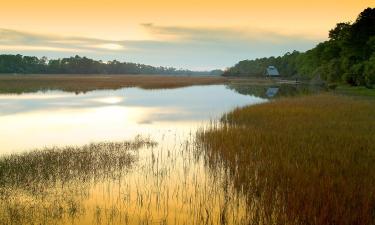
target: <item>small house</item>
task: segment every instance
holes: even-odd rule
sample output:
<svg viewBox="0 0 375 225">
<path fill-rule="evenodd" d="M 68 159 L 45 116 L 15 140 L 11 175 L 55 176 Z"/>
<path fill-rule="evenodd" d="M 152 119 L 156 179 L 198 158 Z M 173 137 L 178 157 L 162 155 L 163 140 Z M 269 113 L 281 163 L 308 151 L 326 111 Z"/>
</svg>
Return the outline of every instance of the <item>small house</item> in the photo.
<svg viewBox="0 0 375 225">
<path fill-rule="evenodd" d="M 280 76 L 278 69 L 274 66 L 268 66 L 266 70 L 265 75 L 269 77 L 276 77 Z"/>
</svg>

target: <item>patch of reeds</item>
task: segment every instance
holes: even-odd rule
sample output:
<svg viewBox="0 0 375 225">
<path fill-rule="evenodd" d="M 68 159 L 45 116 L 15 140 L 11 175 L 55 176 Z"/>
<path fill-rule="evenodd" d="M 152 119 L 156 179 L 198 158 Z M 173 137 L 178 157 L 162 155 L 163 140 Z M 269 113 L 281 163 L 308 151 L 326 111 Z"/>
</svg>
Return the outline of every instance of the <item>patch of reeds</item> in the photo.
<svg viewBox="0 0 375 225">
<path fill-rule="evenodd" d="M 206 162 L 213 172 L 221 168 L 226 169 L 228 182 L 234 182 L 237 191 L 246 193 L 249 215 L 249 224 L 312 224 L 316 225 L 327 224 L 375 224 L 375 101 L 354 99 L 349 97 L 324 94 L 294 98 L 286 98 L 259 105 L 237 109 L 223 116 L 221 121 L 212 124 L 197 133 L 197 147 L 200 152 L 204 153 Z"/>
<path fill-rule="evenodd" d="M 25 93 L 50 90 L 59 90 L 79 93 L 102 89 L 117 89 L 127 87 L 138 87 L 146 89 L 160 89 L 184 87 L 195 85 L 199 85 L 222 84 L 227 82 L 227 78 L 211 76 L 206 77 L 188 76 L 172 76 L 150 75 L 22 75 L 18 76 L 6 75 L 2 75 L 0 78 L 0 93 Z"/>
<path fill-rule="evenodd" d="M 149 148 L 155 147 L 156 143 L 148 139 L 137 136 L 133 141 L 93 143 L 79 147 L 74 146 L 60 147 L 56 147 L 30 151 L 25 153 L 8 155 L 0 157 L 0 224 L 44 224 L 61 222 L 62 223 L 70 223 L 78 216 L 84 214 L 86 209 L 82 203 L 83 199 L 87 199 L 96 184 L 100 184 L 105 181 L 118 180 L 127 173 L 138 158 L 136 150 L 144 147 Z"/>
<path fill-rule="evenodd" d="M 78 147 L 74 146 L 56 147 L 30 151 L 22 154 L 16 154 L 0 157 L 0 187 L 6 186 L 15 187 L 34 187 L 38 183 L 46 185 L 51 183 L 64 182 L 74 179 L 87 180 L 94 178 L 98 178 L 109 175 L 113 176 L 117 172 L 121 171 L 125 168 L 129 167 L 136 159 L 136 154 L 132 153 L 131 150 L 136 150 L 144 146 L 151 147 L 157 144 L 156 143 L 138 136 L 134 141 L 126 142 L 112 142 L 94 143 Z"/>
<path fill-rule="evenodd" d="M 0 224 L 134 224 L 246 224 L 246 198 L 240 193 L 236 192 L 233 183 L 227 183 L 223 178 L 225 171 L 219 170 L 212 173 L 204 167 L 202 158 L 195 155 L 194 137 L 190 135 L 187 140 L 185 134 L 180 141 L 175 134 L 166 135 L 156 147 L 147 139 L 140 139 L 130 142 L 93 144 L 80 147 L 74 147 L 52 148 L 13 155 L 0 158 L 4 176 L 0 190 Z M 135 152 L 131 150 L 142 147 Z"/>
</svg>

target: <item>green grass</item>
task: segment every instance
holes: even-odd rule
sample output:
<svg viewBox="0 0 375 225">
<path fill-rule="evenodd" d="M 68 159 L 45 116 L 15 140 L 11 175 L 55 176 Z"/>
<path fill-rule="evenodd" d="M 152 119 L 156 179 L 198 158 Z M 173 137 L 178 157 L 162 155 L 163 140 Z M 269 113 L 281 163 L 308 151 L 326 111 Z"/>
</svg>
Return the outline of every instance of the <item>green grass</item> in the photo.
<svg viewBox="0 0 375 225">
<path fill-rule="evenodd" d="M 375 101 L 326 94 L 321 95 L 292 98 L 286 98 L 259 105 L 237 109 L 223 116 L 222 120 L 199 131 L 197 135 L 197 146 L 200 151 L 205 154 L 206 161 L 214 171 L 223 166 L 228 172 L 228 179 L 234 183 L 238 191 L 247 193 L 249 211 L 254 213 L 249 217 L 250 224 L 338 224 L 342 225 L 351 224 L 375 224 Z"/>
<path fill-rule="evenodd" d="M 337 87 L 334 92 L 340 94 L 355 96 L 371 97 L 375 97 L 375 88 L 369 88 L 361 86 L 353 86 L 341 85 Z"/>
</svg>

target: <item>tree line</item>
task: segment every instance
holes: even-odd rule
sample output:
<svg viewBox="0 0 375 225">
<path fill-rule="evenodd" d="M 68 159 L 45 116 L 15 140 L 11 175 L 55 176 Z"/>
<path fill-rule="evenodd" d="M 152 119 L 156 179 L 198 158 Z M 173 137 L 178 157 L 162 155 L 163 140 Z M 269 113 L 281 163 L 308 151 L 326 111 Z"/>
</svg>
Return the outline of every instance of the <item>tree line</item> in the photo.
<svg viewBox="0 0 375 225">
<path fill-rule="evenodd" d="M 49 60 L 45 57 L 40 58 L 33 56 L 24 56 L 19 54 L 15 55 L 8 55 L 4 54 L 0 56 L 0 73 L 7 74 L 151 74 L 174 75 L 219 75 L 223 72 L 219 70 L 207 71 L 195 71 L 178 69 L 171 67 L 156 67 L 148 65 L 126 62 L 120 62 L 116 60 L 105 62 L 100 60 L 98 61 L 85 57 L 78 56 L 59 59 L 51 59 Z"/>
<path fill-rule="evenodd" d="M 245 60 L 238 63 L 224 72 L 224 76 L 259 76 L 263 75 L 266 68 L 271 65 L 276 66 L 279 70 L 281 75 L 287 77 L 313 78 L 319 76 L 323 79 L 332 82 L 342 82 L 357 86 L 362 85 L 370 87 L 375 84 L 375 8 L 368 8 L 359 14 L 355 22 L 351 23 L 338 23 L 335 28 L 329 31 L 329 39 L 319 44 L 314 48 L 303 53 L 296 51 L 291 52 L 279 57 L 260 58 L 253 60 Z"/>
</svg>

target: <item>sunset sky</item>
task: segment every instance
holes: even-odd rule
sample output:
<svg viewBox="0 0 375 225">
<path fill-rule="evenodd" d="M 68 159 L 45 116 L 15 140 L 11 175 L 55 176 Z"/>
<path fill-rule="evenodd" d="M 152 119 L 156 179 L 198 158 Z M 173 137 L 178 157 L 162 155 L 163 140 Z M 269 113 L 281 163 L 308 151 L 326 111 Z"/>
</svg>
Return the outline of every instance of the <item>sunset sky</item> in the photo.
<svg viewBox="0 0 375 225">
<path fill-rule="evenodd" d="M 291 0 L 264 0 L 260 1 L 248 0 L 233 0 L 229 1 L 217 0 L 104 0 L 15 0 L 9 1 L 1 0 L 0 15 L 0 54 L 9 53 L 16 53 L 54 58 L 71 56 L 76 54 L 106 61 L 114 59 L 141 63 L 199 70 L 204 69 L 224 68 L 234 64 L 240 60 L 275 55 L 281 55 L 289 51 L 298 50 L 303 51 L 313 47 L 319 42 L 327 39 L 329 29 L 333 28 L 337 22 L 354 21 L 358 14 L 367 7 L 375 7 L 375 0 L 317 0 L 313 1 Z"/>
</svg>

